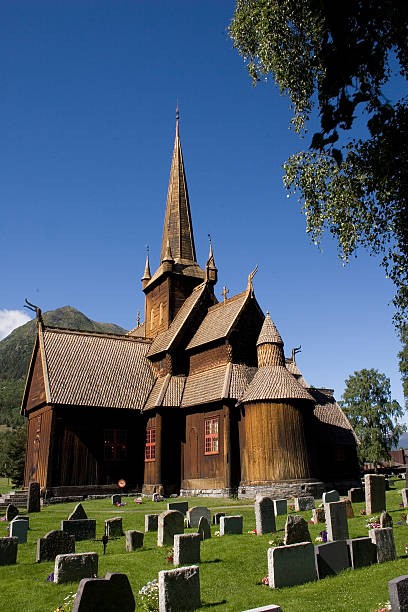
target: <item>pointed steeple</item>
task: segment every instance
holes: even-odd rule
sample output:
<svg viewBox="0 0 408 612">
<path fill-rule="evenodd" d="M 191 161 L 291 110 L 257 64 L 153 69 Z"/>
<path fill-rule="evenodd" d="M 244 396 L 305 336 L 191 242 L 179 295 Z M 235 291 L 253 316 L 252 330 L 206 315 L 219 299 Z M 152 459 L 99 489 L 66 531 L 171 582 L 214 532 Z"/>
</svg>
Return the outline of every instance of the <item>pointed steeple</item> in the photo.
<svg viewBox="0 0 408 612">
<path fill-rule="evenodd" d="M 144 288 L 151 278 L 151 275 L 149 261 L 149 250 L 147 250 L 146 261 L 144 273 L 142 279 L 142 288 Z"/>
<path fill-rule="evenodd" d="M 217 275 L 218 271 L 215 264 L 213 252 L 212 248 L 212 244 L 210 234 L 209 237 L 209 256 L 206 264 L 205 273 L 205 278 L 206 282 L 210 282 L 214 286 L 217 282 Z"/>
<path fill-rule="evenodd" d="M 170 245 L 172 256 L 176 263 L 192 263 L 196 262 L 196 256 L 191 218 L 190 207 L 184 166 L 179 133 L 179 114 L 177 108 L 176 123 L 176 132 L 170 176 L 163 233 L 161 253 L 161 261 L 163 261 L 166 255 L 167 245 Z"/>
<path fill-rule="evenodd" d="M 268 311 L 266 316 L 257 341 L 258 367 L 260 368 L 266 366 L 284 366 L 285 362 L 282 339 L 274 323 L 270 317 Z"/>
</svg>

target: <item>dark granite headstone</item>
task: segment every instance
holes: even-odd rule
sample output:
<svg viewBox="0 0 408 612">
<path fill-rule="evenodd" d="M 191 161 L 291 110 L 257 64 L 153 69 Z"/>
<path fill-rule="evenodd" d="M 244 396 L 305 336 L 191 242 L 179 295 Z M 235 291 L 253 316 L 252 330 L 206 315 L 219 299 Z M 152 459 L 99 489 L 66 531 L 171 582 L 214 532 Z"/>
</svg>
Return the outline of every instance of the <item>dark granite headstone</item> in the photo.
<svg viewBox="0 0 408 612">
<path fill-rule="evenodd" d="M 75 507 L 74 509 L 69 516 L 67 520 L 81 520 L 86 519 L 88 518 L 86 513 L 81 503 L 78 503 Z"/>
<path fill-rule="evenodd" d="M 377 563 L 377 546 L 372 541 L 370 537 L 362 537 L 360 538 L 348 539 L 347 543 L 349 550 L 350 564 L 353 569 L 356 569 Z"/>
<path fill-rule="evenodd" d="M 210 526 L 206 517 L 202 516 L 200 519 L 198 527 L 198 534 L 200 535 L 200 539 L 203 540 L 210 539 L 211 537 L 211 531 Z"/>
<path fill-rule="evenodd" d="M 177 510 L 183 514 L 185 516 L 188 510 L 188 502 L 183 502 L 177 501 L 179 502 L 168 502 L 167 507 L 168 510 Z"/>
<path fill-rule="evenodd" d="M 115 494 L 111 496 L 112 505 L 120 504 L 121 502 L 121 495 L 119 494 Z"/>
<path fill-rule="evenodd" d="M 388 582 L 388 587 L 392 612 L 408 612 L 408 575 L 403 575 L 392 580 Z"/>
<path fill-rule="evenodd" d="M 158 529 L 158 514 L 146 514 L 145 517 L 145 532 L 153 531 L 157 531 Z"/>
<path fill-rule="evenodd" d="M 74 536 L 76 541 L 84 540 L 95 539 L 96 529 L 96 519 L 83 519 L 79 520 L 61 520 L 61 528 L 64 532 Z"/>
<path fill-rule="evenodd" d="M 123 535 L 122 522 L 122 517 L 114 517 L 116 518 L 106 519 L 105 522 L 105 533 L 110 537 L 119 537 Z"/>
<path fill-rule="evenodd" d="M 338 540 L 333 542 L 328 542 L 315 546 L 315 555 L 317 568 L 319 579 L 321 579 L 331 575 L 335 575 L 347 568 L 350 567 L 350 563 L 347 544 L 344 540 Z"/>
<path fill-rule="evenodd" d="M 275 511 L 273 501 L 270 497 L 264 496 L 257 496 L 255 503 L 255 508 L 256 530 L 257 535 L 262 535 L 267 533 L 271 533 L 276 531 L 275 515 Z"/>
<path fill-rule="evenodd" d="M 6 520 L 8 521 L 12 521 L 17 515 L 18 517 L 19 512 L 18 508 L 14 505 L 13 504 L 9 504 L 7 507 L 6 512 Z"/>
<path fill-rule="evenodd" d="M 40 484 L 37 482 L 30 482 L 28 487 L 27 508 L 28 513 L 40 512 Z"/>
<path fill-rule="evenodd" d="M 139 548 L 143 547 L 144 537 L 144 533 L 136 530 L 129 530 L 125 531 L 126 543 L 126 549 L 128 552 L 133 551 Z"/>
<path fill-rule="evenodd" d="M 37 541 L 36 562 L 50 561 L 54 561 L 56 556 L 60 554 L 68 554 L 75 553 L 75 537 L 63 531 L 54 530 L 47 533 L 43 538 L 39 538 Z"/>
<path fill-rule="evenodd" d="M 18 537 L 6 537 L 4 538 L 0 538 L 0 566 L 15 564 L 16 563 L 18 546 Z"/>
<path fill-rule="evenodd" d="M 226 515 L 225 514 L 224 512 L 217 512 L 213 514 L 213 524 L 216 525 L 220 523 L 220 518 Z"/>
<path fill-rule="evenodd" d="M 304 518 L 298 515 L 293 515 L 289 514 L 286 521 L 285 528 L 285 539 L 284 541 L 285 545 L 307 542 L 311 542 L 311 537 L 309 532 L 307 523 Z"/>
<path fill-rule="evenodd" d="M 393 521 L 391 516 L 385 511 L 383 511 L 380 516 L 380 524 L 381 528 L 389 527 L 393 527 Z"/>
<path fill-rule="evenodd" d="M 362 488 L 353 488 L 348 491 L 348 497 L 351 503 L 359 503 L 363 502 L 365 498 L 364 493 L 364 489 Z"/>
<path fill-rule="evenodd" d="M 105 612 L 134 612 L 135 608 L 135 601 L 129 581 L 126 575 L 122 573 L 107 573 L 105 578 L 87 578 L 80 581 L 73 608 L 73 612 L 94 612 L 98 610 Z"/>
</svg>

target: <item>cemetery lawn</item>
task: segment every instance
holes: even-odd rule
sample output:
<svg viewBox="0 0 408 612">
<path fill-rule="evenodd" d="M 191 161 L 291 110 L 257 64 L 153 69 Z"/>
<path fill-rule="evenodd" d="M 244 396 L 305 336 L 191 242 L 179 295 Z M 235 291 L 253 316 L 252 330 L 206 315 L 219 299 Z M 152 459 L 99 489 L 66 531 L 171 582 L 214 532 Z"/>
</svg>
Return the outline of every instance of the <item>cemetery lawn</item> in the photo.
<svg viewBox="0 0 408 612">
<path fill-rule="evenodd" d="M 4 477 L 0 477 L 0 495 L 7 493 L 11 490 L 12 490 L 12 485 L 9 479 Z"/>
<path fill-rule="evenodd" d="M 357 570 L 348 569 L 337 576 L 295 587 L 280 589 L 271 589 L 260 582 L 267 573 L 267 549 L 274 534 L 258 536 L 247 532 L 256 528 L 253 504 L 246 500 L 199 498 L 188 498 L 189 506 L 206 505 L 215 511 L 216 507 L 228 514 L 242 514 L 244 518 L 244 531 L 242 535 L 215 537 L 218 526 L 211 526 L 212 538 L 201 543 L 200 573 L 202 609 L 217 612 L 237 612 L 273 603 L 281 606 L 283 612 L 306 612 L 346 610 L 350 612 L 376 612 L 379 603 L 389 600 L 387 584 L 391 579 L 408 573 L 408 565 L 405 547 L 408 543 L 408 524 L 396 525 L 401 519 L 401 497 L 399 491 L 406 481 L 396 481 L 396 489 L 387 492 L 387 510 L 393 518 L 397 560 Z M 68 594 L 76 591 L 77 583 L 62 585 L 46 582 L 47 577 L 54 569 L 54 562 L 35 563 L 37 539 L 53 529 L 60 529 L 60 520 L 66 519 L 76 503 L 46 506 L 39 514 L 30 514 L 30 526 L 27 543 L 18 545 L 17 565 L 0 567 L 0 610 L 11 612 L 54 612 Z M 167 548 L 156 548 L 156 532 L 145 533 L 143 549 L 127 553 L 125 549 L 125 536 L 109 542 L 106 555 L 102 554 L 102 544 L 98 541 L 81 541 L 76 544 L 76 552 L 97 552 L 99 556 L 99 576 L 103 577 L 108 572 L 125 572 L 129 578 L 136 600 L 136 611 L 144 610 L 137 593 L 143 585 L 155 578 L 160 570 L 174 568 L 166 559 Z M 97 520 L 97 539 L 103 535 L 105 519 L 122 515 L 124 530 L 133 529 L 144 531 L 144 514 L 159 513 L 167 508 L 167 502 L 154 503 L 148 500 L 138 505 L 131 498 L 122 498 L 126 505 L 120 508 L 113 507 L 109 498 L 82 502 L 88 517 Z M 354 503 L 355 519 L 349 519 L 350 538 L 368 536 L 365 517 L 358 514 L 365 504 Z M 308 525 L 313 541 L 325 525 Z M 282 535 L 287 516 L 277 516 L 278 535 Z M 7 536 L 7 521 L 0 523 L 0 537 Z M 312 511 L 299 512 L 306 520 L 310 520 Z M 189 528 L 185 533 L 197 531 Z"/>
</svg>

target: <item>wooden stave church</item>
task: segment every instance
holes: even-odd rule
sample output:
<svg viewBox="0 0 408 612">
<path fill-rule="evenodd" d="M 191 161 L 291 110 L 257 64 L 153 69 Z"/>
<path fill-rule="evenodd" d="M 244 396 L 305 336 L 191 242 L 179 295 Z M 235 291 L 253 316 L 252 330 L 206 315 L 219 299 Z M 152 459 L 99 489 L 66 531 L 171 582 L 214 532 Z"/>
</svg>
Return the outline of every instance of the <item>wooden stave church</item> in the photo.
<svg viewBox="0 0 408 612">
<path fill-rule="evenodd" d="M 142 284 L 145 297 L 145 320 L 125 336 L 47 328 L 37 312 L 37 335 L 27 376 L 21 412 L 29 419 L 24 484 L 38 480 L 45 495 L 78 495 L 116 490 L 118 481 L 126 480 L 126 488 L 168 494 L 255 497 L 259 492 L 276 498 L 309 493 L 316 496 L 329 487 L 344 490 L 360 483 L 356 447 L 358 441 L 349 422 L 333 397 L 333 390 L 309 388 L 296 364 L 294 350 L 290 358 L 285 358 L 282 339 L 269 315 L 264 315 L 255 298 L 251 273 L 246 290 L 219 303 L 213 291 L 218 277 L 211 245 L 204 271 L 196 260 L 191 214 L 177 118 L 159 268 L 151 276 L 148 254 Z"/>
</svg>

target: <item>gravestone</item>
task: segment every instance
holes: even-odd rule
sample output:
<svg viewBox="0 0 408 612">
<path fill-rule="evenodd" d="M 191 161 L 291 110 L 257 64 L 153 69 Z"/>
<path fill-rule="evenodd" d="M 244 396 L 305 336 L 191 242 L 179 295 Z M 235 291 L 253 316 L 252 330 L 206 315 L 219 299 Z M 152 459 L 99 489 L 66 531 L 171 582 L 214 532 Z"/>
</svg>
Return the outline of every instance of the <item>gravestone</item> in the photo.
<svg viewBox="0 0 408 612">
<path fill-rule="evenodd" d="M 158 527 L 158 514 L 148 514 L 146 515 L 145 516 L 145 532 L 153 531 L 157 531 Z"/>
<path fill-rule="evenodd" d="M 276 500 L 273 500 L 275 516 L 288 514 L 287 513 L 287 500 L 285 499 L 280 499 Z"/>
<path fill-rule="evenodd" d="M 209 509 L 205 507 L 197 506 L 199 507 L 193 507 L 187 511 L 187 515 L 188 523 L 189 527 L 198 527 L 199 519 L 200 521 L 201 516 L 205 516 L 210 524 L 211 522 L 211 513 Z"/>
<path fill-rule="evenodd" d="M 27 541 L 28 522 L 24 520 L 20 520 L 17 516 L 10 524 L 10 537 L 17 537 L 19 544 L 26 543 Z"/>
<path fill-rule="evenodd" d="M 98 610 L 106 612 L 134 612 L 135 608 L 135 601 L 129 581 L 126 575 L 122 573 L 107 573 L 105 578 L 86 578 L 81 580 L 79 584 L 72 612 L 94 612 Z"/>
<path fill-rule="evenodd" d="M 120 504 L 121 502 L 121 495 L 119 494 L 115 494 L 111 496 L 112 505 Z"/>
<path fill-rule="evenodd" d="M 173 562 L 175 566 L 184 565 L 188 565 L 200 562 L 200 543 L 201 541 L 200 534 L 176 534 L 174 537 L 174 551 Z"/>
<path fill-rule="evenodd" d="M 335 490 L 330 490 L 332 491 L 325 492 L 323 493 L 322 498 L 322 502 L 323 504 L 336 501 L 340 501 L 340 497 L 338 492 Z"/>
<path fill-rule="evenodd" d="M 361 488 L 351 488 L 348 492 L 348 497 L 351 503 L 359 503 L 364 502 L 365 498 L 364 494 L 364 490 Z"/>
<path fill-rule="evenodd" d="M 144 533 L 136 530 L 129 530 L 125 531 L 126 543 L 126 551 L 130 552 L 142 547 L 143 547 L 144 537 Z"/>
<path fill-rule="evenodd" d="M 255 503 L 255 509 L 256 529 L 257 535 L 262 535 L 268 533 L 272 533 L 276 531 L 275 514 L 274 506 L 273 501 L 270 497 L 262 496 L 257 496 Z"/>
<path fill-rule="evenodd" d="M 0 566 L 10 565 L 16 563 L 18 547 L 18 539 L 15 537 L 0 537 Z"/>
<path fill-rule="evenodd" d="M 157 502 L 161 501 L 161 495 L 157 492 L 156 492 L 152 494 L 152 500 L 153 502 Z"/>
<path fill-rule="evenodd" d="M 282 610 L 279 606 L 271 604 L 266 606 L 255 608 L 248 610 L 242 612 L 282 612 Z"/>
<path fill-rule="evenodd" d="M 313 523 L 317 524 L 321 523 L 325 523 L 325 513 L 324 508 L 320 507 L 319 508 L 313 509 L 312 512 L 312 519 Z"/>
<path fill-rule="evenodd" d="M 303 517 L 297 515 L 293 515 L 289 514 L 286 521 L 285 528 L 285 539 L 284 541 L 285 545 L 290 545 L 298 543 L 307 542 L 311 542 L 311 537 L 309 532 L 307 523 Z"/>
<path fill-rule="evenodd" d="M 327 536 L 328 541 L 343 540 L 347 540 L 349 537 L 348 525 L 347 520 L 346 506 L 344 501 L 338 501 L 336 502 L 330 502 L 325 505 L 326 524 Z"/>
<path fill-rule="evenodd" d="M 69 516 L 67 520 L 79 520 L 86 519 L 88 518 L 86 513 L 81 503 L 78 503 L 75 507 L 74 509 Z"/>
<path fill-rule="evenodd" d="M 268 548 L 268 575 L 270 588 L 278 588 L 303 584 L 317 579 L 317 575 L 315 562 L 314 548 L 312 542 L 305 542 L 272 548 Z"/>
<path fill-rule="evenodd" d="M 116 518 L 105 519 L 105 534 L 109 537 L 121 537 L 123 534 L 122 521 L 122 517 L 114 517 Z"/>
<path fill-rule="evenodd" d="M 360 538 L 348 539 L 347 543 L 349 550 L 351 568 L 355 569 L 371 565 L 377 563 L 377 546 L 372 541 L 370 537 L 362 537 Z"/>
<path fill-rule="evenodd" d="M 408 487 L 408 468 L 407 469 L 406 467 L 404 476 L 405 480 L 405 486 Z"/>
<path fill-rule="evenodd" d="M 79 520 L 61 520 L 61 530 L 70 535 L 73 535 L 76 541 L 84 540 L 95 539 L 96 529 L 96 519 L 83 519 Z"/>
<path fill-rule="evenodd" d="M 369 530 L 369 535 L 373 543 L 377 544 L 377 559 L 378 563 L 394 560 L 396 559 L 396 552 L 393 532 L 392 528 L 375 529 Z"/>
<path fill-rule="evenodd" d="M 385 511 L 383 511 L 380 516 L 380 524 L 381 528 L 390 527 L 392 528 L 393 526 L 393 521 L 391 516 Z"/>
<path fill-rule="evenodd" d="M 229 534 L 242 534 L 243 524 L 243 517 L 240 515 L 233 516 L 225 516 L 220 518 L 220 534 L 221 536 Z"/>
<path fill-rule="evenodd" d="M 336 575 L 346 568 L 350 567 L 350 562 L 347 543 L 341 539 L 334 542 L 328 542 L 315 546 L 315 552 L 316 562 L 319 579 L 321 579 L 331 575 Z"/>
<path fill-rule="evenodd" d="M 60 554 L 70 554 L 75 552 L 75 540 L 74 536 L 62 531 L 54 530 L 47 533 L 44 537 L 37 540 L 36 558 L 36 562 L 50 561 L 54 561 L 55 557 Z"/>
<path fill-rule="evenodd" d="M 40 512 L 40 484 L 37 482 L 30 482 L 28 487 L 27 504 L 27 513 L 31 513 Z"/>
<path fill-rule="evenodd" d="M 385 481 L 385 477 L 381 475 L 367 474 L 365 477 L 365 489 L 366 511 L 368 515 L 386 510 Z"/>
<path fill-rule="evenodd" d="M 77 582 L 84 578 L 96 577 L 98 570 L 98 557 L 97 553 L 91 552 L 86 553 L 70 554 L 61 554 L 56 556 L 54 570 L 54 583 L 58 583 Z"/>
<path fill-rule="evenodd" d="M 225 514 L 224 512 L 217 512 L 213 514 L 213 524 L 215 525 L 219 524 L 220 520 L 221 517 L 226 515 Z"/>
<path fill-rule="evenodd" d="M 402 496 L 402 503 L 404 508 L 407 508 L 408 506 L 408 489 L 406 488 L 405 488 L 401 490 Z"/>
<path fill-rule="evenodd" d="M 347 498 L 346 498 L 341 501 L 344 501 L 346 506 L 346 514 L 348 519 L 354 518 L 354 512 L 353 510 L 351 501 Z"/>
<path fill-rule="evenodd" d="M 188 502 L 168 502 L 167 507 L 168 510 L 177 510 L 183 514 L 185 516 L 188 510 Z"/>
<path fill-rule="evenodd" d="M 11 521 L 17 516 L 18 516 L 19 512 L 18 508 L 14 505 L 13 504 L 9 504 L 7 507 L 6 512 L 6 520 L 10 522 Z"/>
<path fill-rule="evenodd" d="M 174 535 L 184 533 L 184 517 L 178 510 L 169 510 L 160 514 L 158 518 L 158 525 L 157 546 L 161 547 L 168 545 L 173 546 Z"/>
<path fill-rule="evenodd" d="M 159 572 L 159 612 L 172 612 L 188 610 L 195 610 L 201 606 L 199 571 L 199 567 L 195 565 L 171 570 L 164 570 Z"/>
<path fill-rule="evenodd" d="M 315 508 L 315 502 L 314 497 L 310 496 L 301 496 L 303 497 L 298 497 L 294 499 L 295 511 L 302 511 L 311 510 Z"/>
<path fill-rule="evenodd" d="M 392 612 L 408 612 L 408 575 L 404 575 L 391 580 L 388 583 L 388 589 L 389 593 Z"/>
<path fill-rule="evenodd" d="M 208 521 L 204 515 L 200 519 L 198 527 L 198 534 L 200 535 L 200 539 L 203 540 L 210 539 L 211 537 L 211 530 Z"/>
</svg>

